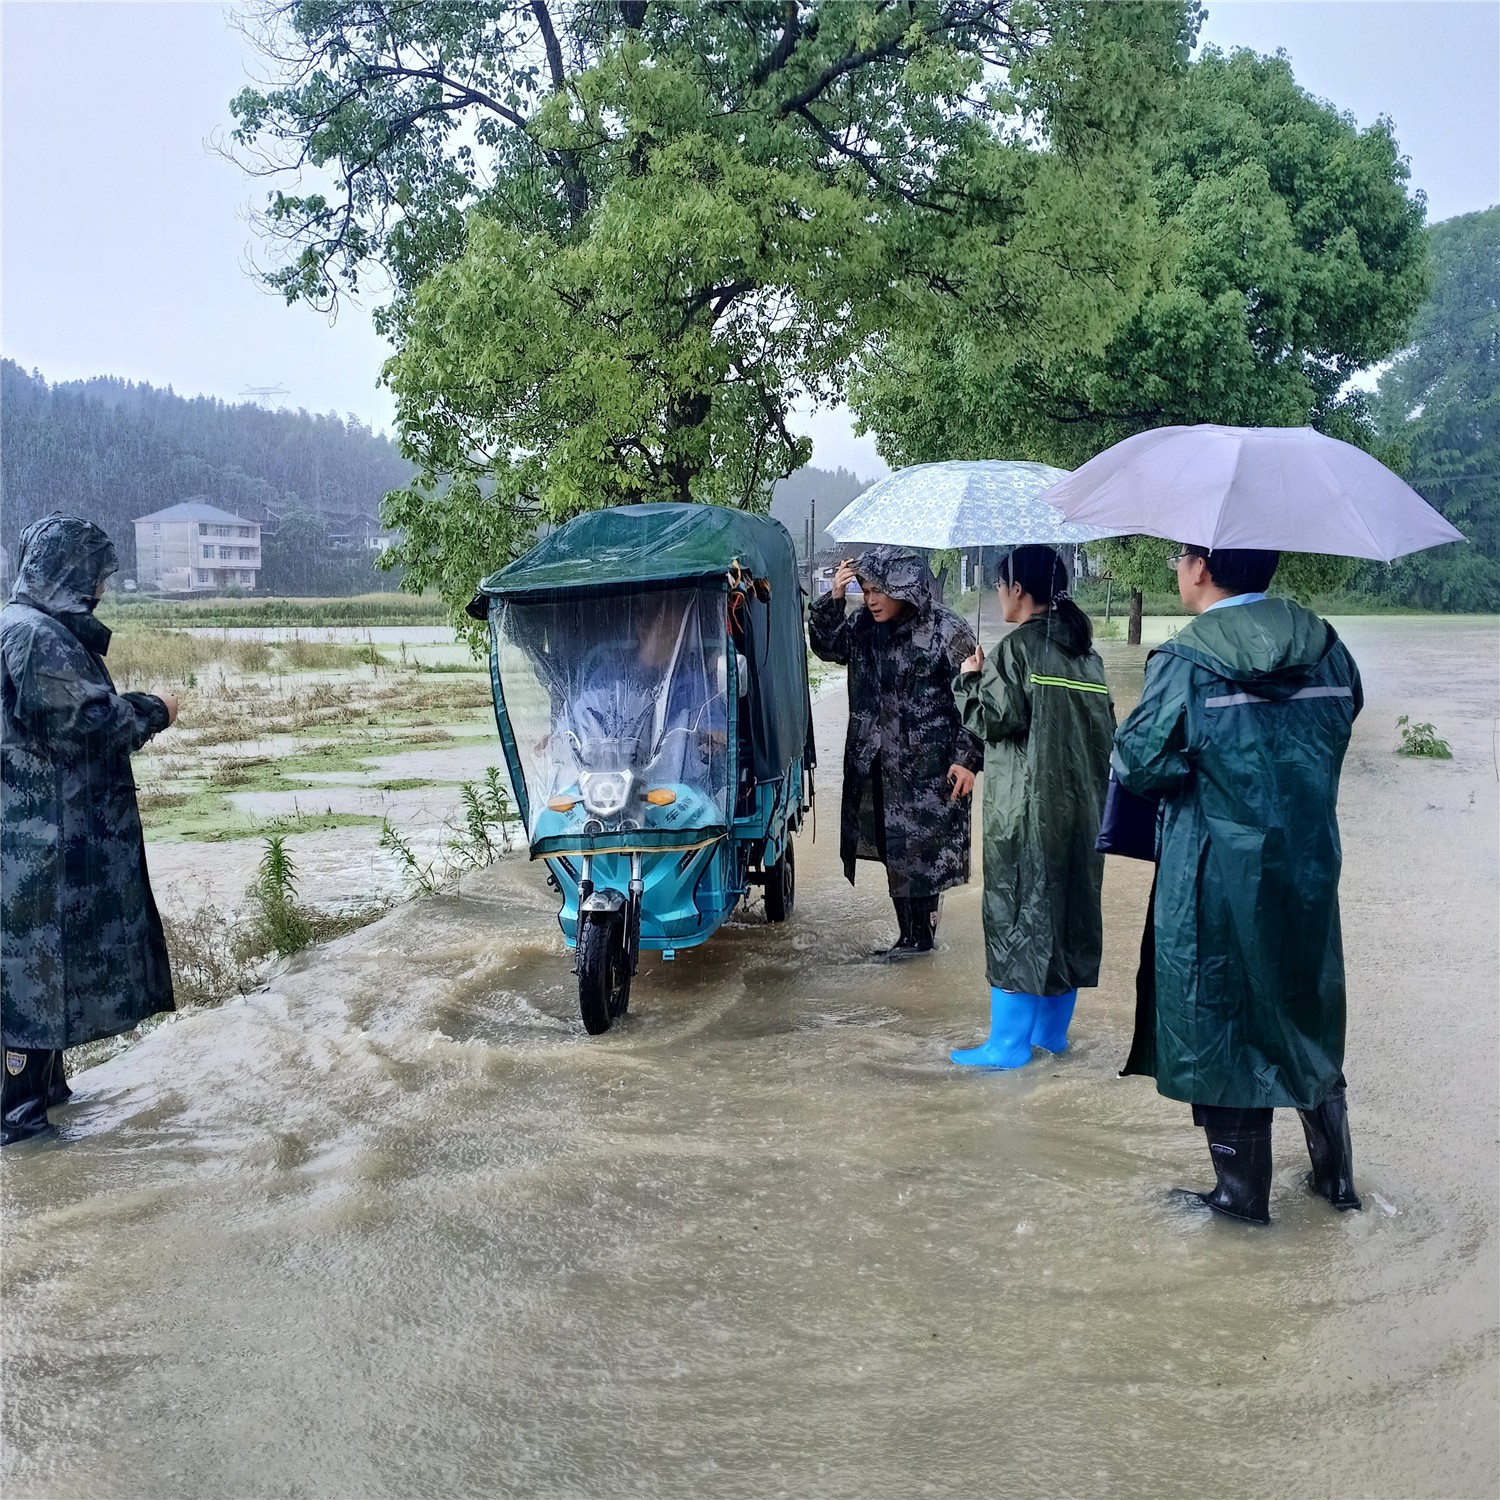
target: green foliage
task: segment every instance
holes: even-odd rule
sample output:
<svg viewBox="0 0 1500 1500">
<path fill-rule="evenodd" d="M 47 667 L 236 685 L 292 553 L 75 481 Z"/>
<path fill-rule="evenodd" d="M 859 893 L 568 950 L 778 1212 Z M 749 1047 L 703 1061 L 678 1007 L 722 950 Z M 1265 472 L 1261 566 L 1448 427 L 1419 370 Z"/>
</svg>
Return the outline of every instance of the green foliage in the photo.
<svg viewBox="0 0 1500 1500">
<path fill-rule="evenodd" d="M 257 876 L 248 893 L 258 933 L 266 949 L 283 956 L 295 953 L 306 947 L 313 937 L 313 925 L 297 901 L 297 874 L 293 860 L 286 850 L 284 835 L 269 835 L 264 840 L 265 849 L 258 868 Z"/>
<path fill-rule="evenodd" d="M 380 847 L 395 857 L 408 881 L 417 891 L 427 894 L 435 894 L 442 886 L 441 877 L 431 862 L 423 863 L 416 855 L 409 842 L 387 821 L 383 822 L 379 842 Z"/>
<path fill-rule="evenodd" d="M 449 841 L 449 856 L 457 866 L 478 868 L 493 862 L 509 849 L 508 825 L 513 819 L 508 791 L 501 783 L 501 774 L 497 767 L 488 767 L 483 784 L 462 783 L 460 789 L 463 826 Z"/>
<path fill-rule="evenodd" d="M 1500 206 L 1437 223 L 1428 232 L 1432 266 L 1432 292 L 1413 325 L 1410 348 L 1399 357 L 1381 381 L 1374 408 L 1381 436 L 1400 456 L 1397 465 L 1414 487 L 1466 535 L 1470 544 L 1439 547 L 1410 556 L 1389 568 L 1368 568 L 1359 581 L 1380 596 L 1429 607 L 1467 611 L 1500 610 Z"/>
<path fill-rule="evenodd" d="M 1177 423 L 1315 426 L 1369 446 L 1370 424 L 1361 404 L 1338 396 L 1349 374 L 1397 349 L 1424 290 L 1423 204 L 1404 190 L 1408 173 L 1386 121 L 1360 132 L 1351 120 L 1299 90 L 1285 59 L 1209 51 L 1185 73 L 1154 146 L 1145 239 L 1151 257 L 1142 281 L 1098 349 L 1082 353 L 1068 341 L 1018 340 L 970 317 L 968 301 L 960 296 L 946 315 L 901 328 L 868 363 L 855 388 L 858 411 L 893 463 L 957 455 L 1023 457 L 1073 466 L 1135 431 Z"/>
<path fill-rule="evenodd" d="M 1150 116 L 1157 82 L 1186 55 L 1194 7 L 1169 0 L 1106 7 L 1073 0 L 834 0 L 551 5 L 542 0 L 389 7 L 307 0 L 269 12 L 266 48 L 287 70 L 282 87 L 245 90 L 234 102 L 239 146 L 268 164 L 320 167 L 340 185 L 337 194 L 272 195 L 264 224 L 289 250 L 271 280 L 289 297 L 325 303 L 382 272 L 394 296 L 378 317 L 397 347 L 386 371 L 417 477 L 384 510 L 405 541 L 385 562 L 407 569 L 407 587 L 437 589 L 456 615 L 480 577 L 526 546 L 537 528 L 596 506 L 666 499 L 764 507 L 774 481 L 807 461 L 810 445 L 787 426 L 793 396 L 838 397 L 858 350 L 895 320 L 921 318 L 945 285 L 986 300 L 986 325 L 1093 349 L 1120 322 L 1121 288 L 1140 283 L 1142 177 L 1121 152 Z"/>
<path fill-rule="evenodd" d="M 1073 467 L 1135 431 L 1170 424 L 1314 425 L 1344 440 L 1374 446 L 1374 433 L 1362 399 L 1339 396 L 1348 374 L 1396 349 L 1424 288 L 1423 206 L 1405 194 L 1406 169 L 1386 121 L 1360 132 L 1351 120 L 1299 90 L 1286 60 L 1209 51 L 1184 74 L 1151 149 L 1151 183 L 1123 230 L 1148 248 L 1141 276 L 1126 286 L 1092 348 L 1045 327 L 1020 336 L 992 323 L 964 290 L 881 343 L 854 383 L 856 409 L 891 462 L 918 462 L 953 456 L 1030 458 Z M 1170 543 L 1132 537 L 1088 549 L 1097 566 L 1134 594 L 1170 587 Z M 1288 555 L 1278 573 L 1277 589 L 1304 599 L 1339 587 L 1358 566 L 1350 560 Z"/>
<path fill-rule="evenodd" d="M 1402 743 L 1396 753 L 1413 757 L 1440 759 L 1452 759 L 1450 743 L 1437 737 L 1434 724 L 1428 723 L 1412 723 L 1408 715 L 1402 714 L 1396 721 L 1402 737 Z"/>
</svg>

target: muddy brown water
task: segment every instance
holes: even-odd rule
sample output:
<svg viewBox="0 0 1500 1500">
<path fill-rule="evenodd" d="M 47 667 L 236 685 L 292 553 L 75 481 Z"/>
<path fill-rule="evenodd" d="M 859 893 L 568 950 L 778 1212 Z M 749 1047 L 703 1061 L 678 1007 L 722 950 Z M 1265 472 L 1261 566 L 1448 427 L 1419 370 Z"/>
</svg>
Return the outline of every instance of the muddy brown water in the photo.
<svg viewBox="0 0 1500 1500">
<path fill-rule="evenodd" d="M 1303 1191 L 1300 1128 L 1279 1113 L 1273 1227 L 1262 1232 L 1175 1211 L 1165 1190 L 1207 1178 L 1203 1136 L 1144 1080 L 1120 1080 L 1147 869 L 1110 862 L 1104 982 L 1080 1003 L 1072 1051 L 1010 1074 L 961 1073 L 945 1054 L 980 1034 L 983 1002 L 977 883 L 947 900 L 940 954 L 897 969 L 860 962 L 889 925 L 877 880 L 847 888 L 835 868 L 839 700 L 818 710 L 824 770 L 817 837 L 804 833 L 795 919 L 771 929 L 752 912 L 670 967 L 645 962 L 628 1021 L 601 1040 L 583 1036 L 548 891 L 520 860 L 486 872 L 457 896 L 415 903 L 303 962 L 265 993 L 170 1025 L 81 1077 L 57 1139 L 4 1153 L 3 1485 L 7 1497 L 394 1496 L 1493 1496 L 1500 1488 L 1497 1423 L 1497 628 L 1493 621 L 1349 623 L 1369 694 L 1346 772 L 1344 909 L 1351 992 L 1348 1074 L 1362 1214 L 1339 1216 Z M 1392 754 L 1399 712 L 1432 720 L 1455 747 L 1452 764 L 1411 763 Z M 1139 683 L 1139 653 L 1107 648 L 1122 703 Z"/>
</svg>

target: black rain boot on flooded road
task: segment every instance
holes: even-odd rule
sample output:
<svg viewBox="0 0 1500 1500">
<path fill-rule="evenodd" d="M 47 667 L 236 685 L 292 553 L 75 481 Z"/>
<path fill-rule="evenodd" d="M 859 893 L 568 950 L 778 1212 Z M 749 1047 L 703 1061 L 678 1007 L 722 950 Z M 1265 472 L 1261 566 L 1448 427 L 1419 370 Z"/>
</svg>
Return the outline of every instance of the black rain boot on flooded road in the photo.
<svg viewBox="0 0 1500 1500">
<path fill-rule="evenodd" d="M 890 946 L 873 950 L 871 957 L 876 961 L 883 962 L 900 955 L 910 949 L 911 941 L 909 902 L 904 898 L 892 898 L 899 931 L 896 943 Z"/>
<path fill-rule="evenodd" d="M 1349 1128 L 1345 1087 L 1342 1082 L 1316 1110 L 1298 1110 L 1306 1138 L 1312 1169 L 1305 1179 L 1308 1185 L 1340 1212 L 1362 1210 L 1362 1204 L 1353 1185 L 1352 1146 Z"/>
<path fill-rule="evenodd" d="M 3 1117 L 3 1125 L 0 1129 L 0 1145 L 8 1145 L 42 1134 L 51 1128 L 47 1115 L 47 1094 L 53 1066 L 54 1053 L 46 1050 L 26 1050 L 5 1048 L 3 1059 L 3 1070 L 0 1074 L 0 1113 Z"/>
<path fill-rule="evenodd" d="M 46 1104 L 49 1109 L 66 1103 L 73 1095 L 67 1080 L 63 1051 L 57 1050 L 52 1053 L 52 1064 L 46 1096 Z"/>
<path fill-rule="evenodd" d="M 1272 1173 L 1272 1109 L 1239 1109 L 1193 1105 L 1194 1119 L 1205 1131 L 1216 1176 L 1216 1185 L 1209 1193 L 1177 1189 L 1175 1195 L 1186 1201 L 1201 1203 L 1220 1215 L 1259 1225 L 1270 1224 L 1269 1201 Z"/>
<path fill-rule="evenodd" d="M 897 944 L 883 955 L 887 962 L 897 962 L 933 951 L 940 898 L 934 897 L 906 898 L 896 902 L 901 931 L 901 937 Z"/>
</svg>

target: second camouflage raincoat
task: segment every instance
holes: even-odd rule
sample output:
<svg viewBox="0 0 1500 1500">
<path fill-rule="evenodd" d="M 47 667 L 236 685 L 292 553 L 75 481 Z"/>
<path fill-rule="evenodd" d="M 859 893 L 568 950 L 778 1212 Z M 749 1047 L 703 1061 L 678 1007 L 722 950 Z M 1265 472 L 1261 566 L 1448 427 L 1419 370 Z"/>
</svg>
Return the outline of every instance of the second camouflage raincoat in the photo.
<svg viewBox="0 0 1500 1500">
<path fill-rule="evenodd" d="M 1162 799 L 1154 909 L 1154 984 L 1139 997 L 1136 1038 L 1124 1072 L 1155 1076 L 1160 1093 L 1185 1102 L 1233 1108 L 1319 1107 L 1340 1084 L 1343 1070 L 1346 1002 L 1337 890 L 1342 860 L 1336 810 L 1341 765 L 1363 696 L 1357 666 L 1331 626 L 1294 602 L 1274 598 L 1204 612 L 1149 658 L 1143 699 L 1118 732 L 1113 765 L 1128 790 Z"/>
<path fill-rule="evenodd" d="M 954 763 L 977 773 L 983 763 L 982 745 L 960 722 L 950 687 L 960 665 L 974 649 L 974 635 L 964 620 L 938 602 L 935 579 L 920 554 L 884 545 L 867 550 L 858 560 L 857 576 L 914 608 L 904 618 L 880 624 L 862 607 L 848 614 L 845 601 L 827 594 L 808 611 L 811 649 L 821 659 L 848 666 L 849 720 L 845 749 L 840 851 L 846 876 L 853 883 L 858 858 L 885 862 L 891 896 L 898 900 L 934 897 L 969 878 L 972 797 L 953 800 L 948 775 Z"/>
<path fill-rule="evenodd" d="M 0 1025 L 7 1050 L 60 1050 L 128 1030 L 152 1013 L 174 1008 L 164 932 L 150 891 L 130 756 L 169 722 L 163 699 L 144 693 L 117 694 L 103 662 L 111 632 L 94 618 L 88 601 L 100 578 L 115 569 L 114 547 L 101 529 L 77 518 L 51 514 L 22 532 L 17 583 L 0 617 L 0 978 Z"/>
<path fill-rule="evenodd" d="M 1095 850 L 1108 775 L 1114 716 L 1101 661 L 1078 625 L 1052 610 L 1015 627 L 986 658 L 981 672 L 960 675 L 953 686 L 965 726 L 985 741 L 983 826 L 984 856 L 983 916 L 988 984 L 1012 992 L 1056 997 L 1097 983 L 1102 949 L 1101 891 L 1104 857 Z"/>
</svg>

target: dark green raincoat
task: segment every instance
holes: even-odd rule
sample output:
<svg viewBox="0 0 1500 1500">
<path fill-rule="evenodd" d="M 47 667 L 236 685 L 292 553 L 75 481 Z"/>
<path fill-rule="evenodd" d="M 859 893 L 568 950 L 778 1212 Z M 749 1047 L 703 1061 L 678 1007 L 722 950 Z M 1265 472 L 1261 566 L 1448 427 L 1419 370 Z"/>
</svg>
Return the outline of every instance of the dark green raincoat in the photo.
<svg viewBox="0 0 1500 1500">
<path fill-rule="evenodd" d="M 1363 694 L 1355 662 L 1328 623 L 1288 600 L 1271 599 L 1207 611 L 1149 658 L 1142 701 L 1117 734 L 1113 763 L 1117 776 L 1130 791 L 1163 798 L 1154 904 L 1155 960 L 1154 1016 L 1146 996 L 1126 1072 L 1152 1075 L 1161 1094 L 1188 1102 L 1238 1108 L 1277 1107 L 1317 1108 L 1333 1090 L 1343 1071 L 1346 1005 L 1337 893 L 1341 856 L 1336 810 L 1340 769 Z"/>
<path fill-rule="evenodd" d="M 988 983 L 1007 990 L 1052 997 L 1097 984 L 1102 945 L 1101 892 L 1104 858 L 1095 849 L 1108 774 L 1114 715 L 1101 660 L 1077 627 L 1053 611 L 1017 626 L 986 658 L 982 672 L 959 675 L 953 689 L 965 726 L 985 742 L 983 823 L 984 855 L 983 919 Z"/>
</svg>

